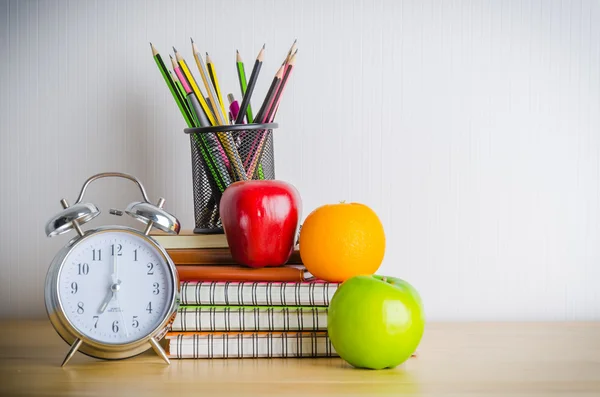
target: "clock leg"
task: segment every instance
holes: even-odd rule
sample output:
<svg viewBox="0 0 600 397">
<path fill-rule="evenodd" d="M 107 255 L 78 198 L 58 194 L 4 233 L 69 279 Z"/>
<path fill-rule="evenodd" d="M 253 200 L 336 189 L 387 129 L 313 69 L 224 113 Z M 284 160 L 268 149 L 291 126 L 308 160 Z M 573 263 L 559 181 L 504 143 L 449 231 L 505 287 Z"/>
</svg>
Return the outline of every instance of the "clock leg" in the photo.
<svg viewBox="0 0 600 397">
<path fill-rule="evenodd" d="M 150 338 L 150 343 L 155 352 L 168 364 L 170 364 L 170 361 L 166 354 L 164 350 L 160 345 L 154 338 Z"/>
<path fill-rule="evenodd" d="M 82 340 L 77 338 L 76 338 L 71 347 L 61 366 L 62 367 L 64 367 L 73 356 L 82 344 Z"/>
</svg>

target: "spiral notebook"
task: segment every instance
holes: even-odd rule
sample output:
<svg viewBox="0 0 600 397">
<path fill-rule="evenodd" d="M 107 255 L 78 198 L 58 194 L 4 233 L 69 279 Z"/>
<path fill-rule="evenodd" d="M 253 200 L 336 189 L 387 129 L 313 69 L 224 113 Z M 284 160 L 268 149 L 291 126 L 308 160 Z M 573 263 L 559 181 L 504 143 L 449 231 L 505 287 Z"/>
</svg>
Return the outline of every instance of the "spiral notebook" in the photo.
<svg viewBox="0 0 600 397">
<path fill-rule="evenodd" d="M 178 310 L 171 328 L 174 331 L 327 331 L 327 307 L 280 307 L 258 306 L 182 306 Z"/>
<path fill-rule="evenodd" d="M 232 332 L 214 333 L 169 332 L 165 338 L 167 355 L 171 358 L 183 359 L 220 358 L 282 358 L 289 357 L 300 358 L 323 357 L 339 357 L 333 346 L 326 332 L 282 332 L 254 333 L 248 332 L 236 333 Z"/>
<path fill-rule="evenodd" d="M 312 282 L 224 282 L 188 281 L 181 283 L 181 304 L 186 305 L 212 305 L 239 306 L 249 305 L 254 306 L 327 306 L 340 284 L 316 281 Z"/>
</svg>

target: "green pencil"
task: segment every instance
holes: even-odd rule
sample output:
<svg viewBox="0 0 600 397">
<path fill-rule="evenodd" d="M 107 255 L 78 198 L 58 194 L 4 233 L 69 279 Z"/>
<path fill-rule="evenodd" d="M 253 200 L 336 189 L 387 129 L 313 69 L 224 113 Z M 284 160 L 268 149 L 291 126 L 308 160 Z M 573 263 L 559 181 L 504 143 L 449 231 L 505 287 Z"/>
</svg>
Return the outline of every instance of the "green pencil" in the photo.
<svg viewBox="0 0 600 397">
<path fill-rule="evenodd" d="M 184 118 L 189 127 L 193 125 L 192 117 L 188 109 L 186 104 L 179 98 L 177 88 L 173 81 L 169 75 L 168 71 L 160 55 L 154 46 L 150 43 L 154 59 L 163 77 Z"/>
<path fill-rule="evenodd" d="M 242 95 L 242 99 L 246 92 L 247 88 L 247 84 L 244 64 L 240 54 L 238 50 L 236 50 L 236 60 L 238 76 L 239 81 Z M 249 124 L 253 122 L 253 118 L 251 106 L 252 105 L 248 104 L 247 112 L 246 116 Z"/>
<path fill-rule="evenodd" d="M 199 127 L 200 126 L 197 120 L 189 113 L 187 103 L 181 101 L 177 86 L 171 78 L 167 69 L 160 55 L 154 46 L 150 43 L 153 55 L 157 65 L 183 116 L 189 128 Z M 211 157 L 207 144 L 204 140 L 203 134 L 191 134 L 208 168 L 217 189 L 213 189 L 213 194 L 218 195 L 226 188 L 216 167 L 214 161 Z M 201 139 L 198 139 L 197 135 L 201 135 Z"/>
</svg>

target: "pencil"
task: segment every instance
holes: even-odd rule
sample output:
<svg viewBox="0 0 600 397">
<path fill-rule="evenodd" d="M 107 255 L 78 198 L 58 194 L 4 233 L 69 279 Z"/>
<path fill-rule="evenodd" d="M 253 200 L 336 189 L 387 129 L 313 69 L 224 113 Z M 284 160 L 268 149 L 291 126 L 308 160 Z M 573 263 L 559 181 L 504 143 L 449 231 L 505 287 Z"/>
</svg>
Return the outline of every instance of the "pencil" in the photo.
<svg viewBox="0 0 600 397">
<path fill-rule="evenodd" d="M 277 91 L 270 107 L 266 112 L 264 120 L 267 122 L 272 122 L 282 97 L 282 94 L 286 86 L 290 75 L 295 65 L 297 50 L 296 50 L 285 67 L 285 72 L 277 89 Z M 247 168 L 247 173 L 252 177 L 256 168 L 262 157 L 265 142 L 268 135 L 264 130 L 261 134 L 260 140 L 256 148 L 252 154 L 253 156 Z"/>
<path fill-rule="evenodd" d="M 210 77 L 217 95 L 218 101 L 221 107 L 224 116 L 226 112 L 223 99 L 221 93 L 219 85 L 215 67 L 213 62 L 208 53 L 206 51 L 206 66 L 208 70 Z"/>
<path fill-rule="evenodd" d="M 281 64 L 283 65 L 287 64 L 291 58 L 292 55 L 296 49 L 296 47 L 297 39 L 295 39 L 283 63 Z"/>
<path fill-rule="evenodd" d="M 238 50 L 236 50 L 236 64 L 238 76 L 238 80 L 239 80 L 242 97 L 242 99 L 245 94 L 247 89 L 247 84 L 244 64 L 240 54 Z M 252 109 L 250 104 L 248 104 L 247 117 L 248 123 L 253 123 L 253 116 Z"/>
<path fill-rule="evenodd" d="M 190 84 L 193 91 L 197 98 L 209 121 L 211 126 L 218 125 L 203 96 L 192 74 L 191 73 L 187 64 L 183 57 L 178 53 L 174 46 L 173 48 L 176 59 L 182 70 L 186 78 Z"/>
<path fill-rule="evenodd" d="M 195 94 L 189 80 L 185 75 L 180 65 L 174 61 L 172 57 L 171 58 L 172 62 L 174 71 L 179 80 L 186 99 L 193 115 L 195 115 L 197 121 L 199 126 L 205 127 L 211 125 L 206 113 L 203 111 L 197 98 L 190 98 L 189 94 L 191 93 Z M 198 108 L 194 107 L 197 102 L 200 107 Z"/>
<path fill-rule="evenodd" d="M 217 187 L 221 193 L 232 183 L 228 170 L 228 163 L 225 151 L 215 133 L 201 133 L 199 134 L 212 158 L 212 162 L 218 171 Z M 175 73 L 179 79 L 186 94 L 191 107 L 197 115 L 204 113 L 196 96 L 181 68 L 177 66 Z M 204 118 L 206 124 L 209 121 Z"/>
<path fill-rule="evenodd" d="M 243 120 L 246 115 L 247 111 L 250 101 L 262 64 L 264 57 L 265 46 L 264 44 L 256 59 L 253 69 L 251 73 L 246 92 L 243 97 L 242 102 L 240 106 L 240 112 L 236 120 L 235 124 L 241 124 Z"/>
<path fill-rule="evenodd" d="M 177 77 L 173 76 L 173 74 L 170 69 L 168 72 L 172 80 L 176 86 L 178 95 L 178 96 L 183 104 L 184 103 L 187 110 L 189 114 L 192 114 L 192 110 L 190 109 L 188 104 L 186 100 L 186 94 L 181 84 L 177 78 Z M 177 65 L 171 56 L 170 54 L 169 56 L 172 64 L 173 70 L 174 71 Z"/>
<path fill-rule="evenodd" d="M 218 99 L 218 95 L 214 87 L 209 80 L 208 72 L 203 59 L 194 42 L 191 38 L 192 51 L 199 71 L 204 84 L 208 93 L 209 102 L 217 118 L 219 125 L 223 125 L 227 124 L 225 120 L 225 114 L 218 111 L 219 107 Z"/>
<path fill-rule="evenodd" d="M 217 135 L 228 158 L 231 172 L 234 179 L 237 180 L 248 180 L 247 175 L 240 156 L 231 133 L 225 132 L 219 132 Z M 209 94 L 209 100 L 213 107 L 214 114 L 216 115 L 217 120 L 215 120 L 213 125 L 226 125 L 230 124 L 226 120 L 226 115 L 222 114 L 220 110 L 222 110 L 218 103 L 215 91 L 208 79 L 203 60 L 192 39 L 191 41 L 195 59 L 202 78 Z M 206 105 L 206 100 L 202 97 L 202 98 Z M 208 112 L 211 112 L 209 108 Z"/>
<path fill-rule="evenodd" d="M 211 174 L 208 179 L 213 187 L 212 193 L 216 200 L 226 187 L 221 179 L 221 174 L 217 169 L 209 151 L 209 147 L 204 139 L 200 138 L 200 140 L 196 134 L 193 134 L 192 138 L 198 148 L 207 168 L 207 174 Z M 153 55 L 160 71 L 171 92 L 178 103 L 179 108 L 185 120 L 187 125 L 191 128 L 199 126 L 198 122 L 187 109 L 183 102 L 181 102 L 181 97 L 177 95 L 177 88 L 173 81 L 168 77 L 167 73 L 168 71 L 160 55 L 154 46 L 150 43 Z"/>
<path fill-rule="evenodd" d="M 272 105 L 275 98 L 276 92 L 282 80 L 285 67 L 283 64 L 279 69 L 274 77 L 263 102 L 256 116 L 256 120 L 258 123 L 262 123 L 266 122 L 268 112 Z M 249 168 L 257 146 L 261 140 L 262 136 L 265 132 L 262 130 L 256 132 L 255 136 L 248 152 L 248 154 L 244 162 L 244 166 L 245 166 L 249 175 L 252 175 L 254 170 Z"/>
<path fill-rule="evenodd" d="M 150 44 L 152 53 L 156 63 L 166 83 L 186 122 L 188 126 L 192 126 L 193 124 L 192 116 L 189 112 L 183 100 L 178 94 L 176 86 L 169 76 L 168 71 L 160 55 L 151 42 Z"/>
<path fill-rule="evenodd" d="M 175 62 L 174 66 L 174 70 L 181 83 L 190 107 L 193 109 L 193 114 L 198 115 L 199 125 L 204 126 L 210 126 L 209 122 L 204 113 L 199 102 L 194 93 L 188 81 L 180 67 Z M 227 170 L 230 170 L 230 163 L 227 155 L 221 144 L 214 144 L 211 139 L 214 137 L 214 133 L 210 133 L 208 136 L 211 148 L 215 148 L 216 150 L 215 154 L 217 159 L 221 159 Z M 229 175 L 222 177 L 225 182 L 228 180 Z"/>
<path fill-rule="evenodd" d="M 282 65 L 279 69 L 274 77 L 267 93 L 259 111 L 257 114 L 256 120 L 260 123 L 266 122 L 266 118 L 273 102 L 275 98 L 276 93 L 284 75 L 285 65 Z"/>
<path fill-rule="evenodd" d="M 281 102 L 282 94 L 287 84 L 290 75 L 295 65 L 296 57 L 298 50 L 296 49 L 294 53 L 290 58 L 289 62 L 287 63 L 284 75 L 273 102 L 272 106 L 269 110 L 266 118 L 266 122 L 272 122 L 274 119 L 280 103 Z"/>
</svg>

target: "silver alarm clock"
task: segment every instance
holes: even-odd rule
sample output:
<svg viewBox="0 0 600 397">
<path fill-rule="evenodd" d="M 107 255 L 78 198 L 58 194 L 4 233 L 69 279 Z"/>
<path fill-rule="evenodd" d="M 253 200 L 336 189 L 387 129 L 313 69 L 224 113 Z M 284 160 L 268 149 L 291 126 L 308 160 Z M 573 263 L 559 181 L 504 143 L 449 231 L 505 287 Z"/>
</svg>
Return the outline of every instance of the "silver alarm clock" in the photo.
<svg viewBox="0 0 600 397">
<path fill-rule="evenodd" d="M 166 333 L 174 318 L 179 302 L 179 280 L 175 266 L 166 252 L 149 234 L 153 227 L 171 234 L 179 234 L 180 222 L 163 209 L 164 199 L 160 198 L 157 205 L 151 204 L 141 182 L 131 175 L 114 172 L 108 172 L 91 176 L 84 184 L 75 204 L 70 207 L 65 199 L 60 200 L 63 210 L 47 222 L 45 231 L 48 237 L 53 237 L 73 230 L 78 234 L 64 246 L 53 259 L 47 274 L 45 286 L 45 303 L 49 318 L 56 331 L 71 347 L 62 363 L 63 367 L 77 351 L 93 357 L 105 359 L 122 359 L 137 355 L 152 347 L 167 364 L 169 359 L 159 343 Z M 134 181 L 141 191 L 144 200 L 131 203 L 124 212 L 145 224 L 143 231 L 123 226 L 105 226 L 84 232 L 80 226 L 101 214 L 96 204 L 82 202 L 87 187 L 94 181 L 105 177 L 118 177 Z M 123 215 L 122 211 L 111 209 L 110 214 Z"/>
</svg>

